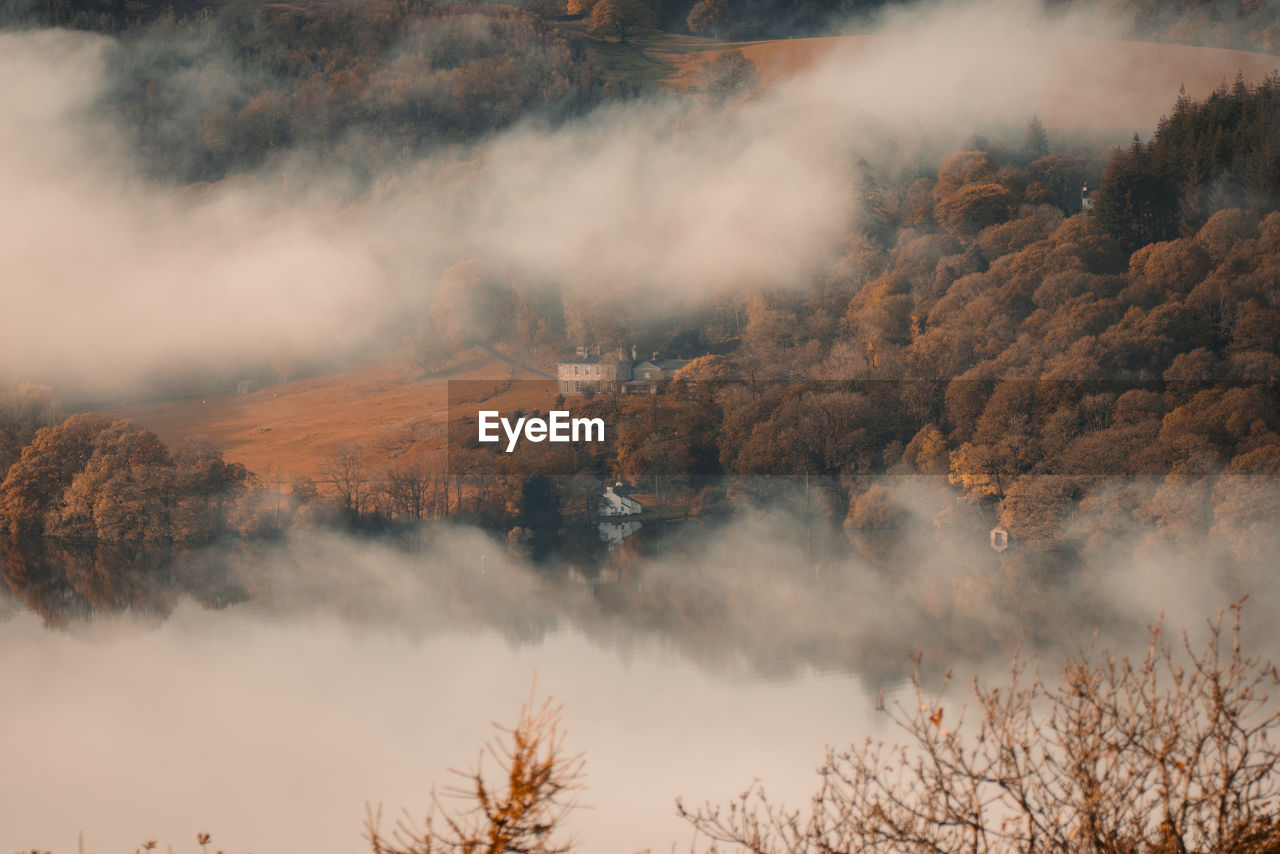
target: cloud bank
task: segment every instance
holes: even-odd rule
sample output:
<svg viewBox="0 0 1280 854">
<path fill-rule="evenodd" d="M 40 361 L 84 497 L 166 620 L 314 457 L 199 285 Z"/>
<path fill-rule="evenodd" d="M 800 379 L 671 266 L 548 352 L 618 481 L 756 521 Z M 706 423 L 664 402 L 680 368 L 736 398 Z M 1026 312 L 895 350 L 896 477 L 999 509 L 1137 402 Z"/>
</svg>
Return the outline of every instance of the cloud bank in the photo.
<svg viewBox="0 0 1280 854">
<path fill-rule="evenodd" d="M 1086 66 L 1094 71 L 1088 101 L 1096 110 L 1126 93 L 1095 88 L 1115 54 L 1081 53 L 1078 31 L 1115 32 L 1103 18 L 1053 19 L 1033 4 L 988 0 L 886 16 L 877 39 L 853 39 L 795 76 L 724 106 L 696 97 L 658 97 L 612 105 L 555 128 L 529 121 L 473 147 L 437 154 L 374 180 L 361 198 L 348 199 L 349 177 L 303 153 L 280 155 L 258 173 L 188 190 L 144 179 L 123 129 L 96 105 L 111 43 L 103 38 L 56 31 L 0 34 L 0 73 L 26 83 L 0 92 L 0 178 L 8 190 L 0 202 L 0 312 L 15 319 L 0 344 L 0 365 L 17 378 L 61 380 L 102 391 L 186 368 L 225 369 L 287 353 L 313 359 L 392 341 L 423 310 L 442 271 L 463 259 L 477 259 L 524 281 L 624 298 L 642 288 L 659 311 L 723 290 L 803 286 L 840 252 L 858 213 L 851 176 L 859 159 L 891 171 L 961 146 L 975 132 L 1016 133 Z M 212 67 L 190 77 L 193 102 L 212 79 L 228 87 L 226 68 Z"/>
</svg>

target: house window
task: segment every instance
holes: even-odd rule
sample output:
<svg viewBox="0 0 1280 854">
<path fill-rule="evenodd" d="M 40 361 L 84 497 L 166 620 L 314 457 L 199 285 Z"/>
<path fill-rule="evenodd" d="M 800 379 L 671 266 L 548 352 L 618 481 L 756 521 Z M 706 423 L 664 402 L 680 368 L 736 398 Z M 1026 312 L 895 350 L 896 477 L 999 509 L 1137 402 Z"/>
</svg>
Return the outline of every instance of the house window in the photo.
<svg viewBox="0 0 1280 854">
<path fill-rule="evenodd" d="M 600 366 L 596 366 L 595 370 L 595 374 L 596 376 L 600 376 L 601 371 Z"/>
<path fill-rule="evenodd" d="M 579 375 L 579 366 L 575 364 L 574 369 L 574 374 L 575 376 Z"/>
<path fill-rule="evenodd" d="M 573 384 L 574 388 L 574 392 L 577 393 L 581 391 L 580 385 L 580 381 L 575 380 Z"/>
</svg>

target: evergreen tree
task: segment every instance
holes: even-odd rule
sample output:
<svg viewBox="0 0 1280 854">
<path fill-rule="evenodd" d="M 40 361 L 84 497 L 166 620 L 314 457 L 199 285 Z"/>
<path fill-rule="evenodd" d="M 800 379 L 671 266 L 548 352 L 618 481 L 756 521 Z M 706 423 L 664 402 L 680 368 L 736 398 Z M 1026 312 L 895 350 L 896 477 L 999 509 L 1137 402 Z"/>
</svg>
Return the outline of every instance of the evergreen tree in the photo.
<svg viewBox="0 0 1280 854">
<path fill-rule="evenodd" d="M 1022 154 L 1030 161 L 1047 155 L 1050 150 L 1048 136 L 1038 114 L 1033 114 L 1027 125 Z"/>
</svg>

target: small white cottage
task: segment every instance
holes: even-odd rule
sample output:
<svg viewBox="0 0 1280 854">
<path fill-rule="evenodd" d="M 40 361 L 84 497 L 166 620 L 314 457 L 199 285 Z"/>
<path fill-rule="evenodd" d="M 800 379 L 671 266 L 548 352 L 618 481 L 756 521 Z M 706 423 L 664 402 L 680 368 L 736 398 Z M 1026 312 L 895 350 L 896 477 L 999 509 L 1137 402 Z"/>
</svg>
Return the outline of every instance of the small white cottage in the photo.
<svg viewBox="0 0 1280 854">
<path fill-rule="evenodd" d="M 600 497 L 598 507 L 598 514 L 603 517 L 635 516 L 640 515 L 643 511 L 642 505 L 634 499 L 616 492 L 613 486 L 607 486 L 604 492 Z"/>
<path fill-rule="evenodd" d="M 1003 552 L 1008 548 L 1009 540 L 1009 536 L 1007 530 L 1002 526 L 999 525 L 990 532 L 990 542 L 992 549 L 998 552 Z"/>
</svg>

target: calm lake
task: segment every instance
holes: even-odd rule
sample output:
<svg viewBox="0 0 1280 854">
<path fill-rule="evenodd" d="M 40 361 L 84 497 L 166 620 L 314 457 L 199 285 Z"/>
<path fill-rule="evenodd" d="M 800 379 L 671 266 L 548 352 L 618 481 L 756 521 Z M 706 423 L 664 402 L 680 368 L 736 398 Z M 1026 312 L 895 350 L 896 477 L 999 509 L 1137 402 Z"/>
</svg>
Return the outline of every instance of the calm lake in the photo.
<svg viewBox="0 0 1280 854">
<path fill-rule="evenodd" d="M 674 800 L 724 802 L 760 776 L 773 797 L 802 805 L 814 787 L 824 745 L 860 740 L 878 725 L 872 697 L 855 676 L 804 670 L 783 678 L 762 678 L 728 660 L 716 666 L 691 662 L 660 636 L 624 632 L 609 639 L 589 638 L 573 628 L 554 628 L 537 640 L 514 642 L 491 630 L 450 630 L 417 639 L 319 614 L 270 619 L 248 604 L 213 612 L 183 603 L 162 623 L 111 618 L 67 631 L 45 629 L 37 616 L 21 611 L 0 622 L 0 671 L 7 689 L 0 781 L 0 843 L 7 849 L 76 852 L 81 831 L 87 852 L 127 852 L 152 837 L 176 851 L 196 851 L 195 833 L 210 832 L 213 849 L 229 852 L 363 852 L 362 821 L 366 802 L 382 802 L 391 818 L 404 806 L 420 816 L 433 783 L 450 783 L 447 768 L 471 769 L 494 721 L 512 723 L 536 673 L 538 695 L 551 694 L 564 703 L 569 747 L 587 755 L 587 783 L 572 823 L 584 852 L 687 850 L 691 832 L 675 815 Z"/>
<path fill-rule="evenodd" d="M 1030 571 L 988 548 L 984 531 L 946 549 L 930 546 L 932 525 L 890 544 L 896 566 L 871 563 L 884 544 L 859 541 L 856 554 L 842 534 L 794 524 L 785 517 L 747 517 L 708 534 L 694 528 L 661 540 L 627 537 L 594 568 L 539 571 L 525 564 L 502 538 L 461 526 L 432 526 L 417 547 L 315 531 L 251 548 L 239 542 L 188 557 L 167 571 L 133 561 L 104 575 L 80 556 L 10 564 L 7 580 L 24 598 L 0 595 L 0 677 L 6 689 L 0 732 L 0 851 L 77 852 L 127 854 L 152 837 L 180 852 L 197 852 L 196 833 L 212 834 L 211 852 L 362 852 L 365 804 L 384 804 L 384 818 L 424 814 L 432 788 L 453 784 L 448 768 L 473 769 L 494 722 L 512 724 L 533 686 L 563 703 L 568 750 L 585 754 L 587 776 L 572 823 L 581 852 L 688 851 L 691 835 L 674 804 L 727 803 L 759 777 L 773 802 L 807 806 L 825 749 L 894 734 L 874 705 L 879 689 L 898 691 L 911 668 L 910 650 L 926 649 L 923 678 L 931 693 L 948 666 L 956 666 L 955 697 L 966 700 L 973 672 L 1003 682 L 1015 646 L 1055 673 L 1066 654 L 1100 641 L 1145 649 L 1147 625 L 1165 611 L 1171 628 L 1201 626 L 1226 599 L 1216 581 L 1192 561 L 1140 560 L 1019 583 Z M 1264 653 L 1273 653 L 1266 615 L 1280 612 L 1268 585 L 1260 585 L 1251 601 Z"/>
</svg>

